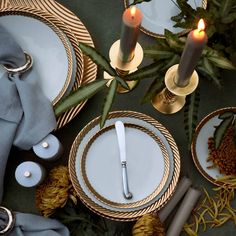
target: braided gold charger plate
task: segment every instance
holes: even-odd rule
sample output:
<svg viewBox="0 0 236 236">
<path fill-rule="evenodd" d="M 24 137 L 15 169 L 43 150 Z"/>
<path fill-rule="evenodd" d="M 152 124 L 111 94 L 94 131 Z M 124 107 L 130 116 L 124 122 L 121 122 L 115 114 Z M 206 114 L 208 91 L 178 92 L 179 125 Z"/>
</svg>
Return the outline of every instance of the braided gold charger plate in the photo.
<svg viewBox="0 0 236 236">
<path fill-rule="evenodd" d="M 87 44 L 91 46 L 94 46 L 92 39 L 89 33 L 84 25 L 78 17 L 68 9 L 60 4 L 53 0 L 2 0 L 0 4 L 1 8 L 10 6 L 17 7 L 28 7 L 34 9 L 39 9 L 44 11 L 58 18 L 58 20 L 64 23 L 71 31 L 74 36 L 78 42 L 82 42 Z M 97 66 L 91 60 L 91 59 L 84 55 L 84 73 L 81 82 L 81 86 L 90 82 L 96 79 L 97 71 Z M 84 101 L 69 110 L 60 116 L 57 120 L 57 129 L 62 127 L 73 119 L 80 111 L 83 107 L 87 101 Z M 74 90 L 77 89 L 80 84 L 76 76 L 76 81 L 73 88 Z M 69 38 L 67 33 L 65 31 L 65 35 Z M 56 24 L 63 31 L 65 30 Z"/>
<path fill-rule="evenodd" d="M 94 172 L 86 168 L 81 160 L 86 149 L 94 144 L 90 143 L 99 140 L 99 134 L 102 139 L 93 147 L 98 148 L 102 147 L 99 152 L 97 148 L 88 161 L 93 162 L 96 157 L 97 159 L 95 164 L 87 163 L 88 167 L 94 168 L 97 166 L 99 169 L 104 164 L 104 168 L 112 168 L 109 173 L 115 174 L 109 177 L 112 178 L 118 178 L 115 172 L 120 172 L 115 169 L 115 164 L 110 162 L 105 164 L 104 161 L 109 159 L 103 159 L 103 163 L 98 166 L 99 158 L 109 150 L 110 153 L 115 152 L 115 147 L 112 146 L 112 143 L 105 143 L 106 149 L 104 149 L 104 144 L 100 145 L 100 141 L 104 142 L 104 138 L 110 142 L 110 136 L 102 136 L 99 124 L 100 118 L 99 116 L 87 124 L 80 132 L 73 143 L 70 153 L 69 160 L 69 169 L 73 185 L 82 202 L 93 211 L 98 214 L 108 218 L 120 221 L 132 221 L 145 214 L 160 209 L 168 200 L 171 196 L 176 186 L 180 172 L 180 156 L 175 142 L 168 130 L 156 120 L 144 114 L 132 111 L 118 111 L 110 113 L 107 120 L 104 128 L 107 133 L 107 127 L 114 126 L 115 121 L 120 120 L 126 124 L 132 124 L 133 127 L 142 127 L 143 132 L 142 137 L 146 139 L 145 135 L 150 136 L 151 133 L 160 140 L 166 150 L 169 164 L 168 172 L 163 175 L 167 177 L 166 181 L 160 181 L 161 188 L 149 199 L 146 199 L 142 202 L 135 202 L 129 206 L 129 203 L 121 202 L 123 204 L 118 204 L 114 205 L 114 201 L 108 202 L 105 198 L 105 201 L 98 196 L 93 191 L 87 184 L 83 171 L 90 174 Z M 137 182 L 132 176 L 132 171 L 135 171 L 135 159 L 130 165 L 131 185 L 132 187 L 132 181 Z M 158 168 L 153 164 L 153 169 L 149 171 L 155 173 L 155 168 L 157 171 L 158 176 Z M 97 187 L 103 188 L 102 184 L 95 186 L 96 190 L 100 190 Z M 122 192 L 122 188 L 115 192 L 118 194 Z M 115 162 L 119 170 L 119 160 Z M 162 156 L 163 165 L 165 164 L 164 159 Z M 155 161 L 159 157 L 151 159 Z M 111 196 L 114 193 L 111 188 Z M 139 181 L 146 182 L 142 179 L 139 179 Z M 155 141 L 153 140 L 153 145 L 156 145 Z M 140 169 L 141 165 L 136 165 Z M 121 175 L 118 181 L 120 183 Z M 139 177 L 136 172 L 135 176 Z M 107 193 L 110 191 L 107 188 Z M 131 129 L 130 134 L 131 136 L 132 134 Z M 81 166 L 83 170 L 81 172 Z M 143 175 L 140 174 L 143 179 Z"/>
</svg>

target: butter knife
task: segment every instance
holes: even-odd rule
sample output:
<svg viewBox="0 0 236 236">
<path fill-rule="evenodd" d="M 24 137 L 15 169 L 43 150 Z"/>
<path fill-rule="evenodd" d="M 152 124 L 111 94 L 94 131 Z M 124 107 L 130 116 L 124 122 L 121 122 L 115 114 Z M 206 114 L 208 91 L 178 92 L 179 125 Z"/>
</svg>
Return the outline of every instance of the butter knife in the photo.
<svg viewBox="0 0 236 236">
<path fill-rule="evenodd" d="M 118 142 L 119 150 L 120 154 L 120 158 L 122 169 L 122 179 L 124 196 L 126 199 L 130 199 L 132 198 L 132 194 L 129 190 L 128 181 L 127 171 L 126 152 L 126 147 L 125 132 L 125 128 L 123 122 L 119 121 L 117 121 L 115 122 L 115 126 Z"/>
</svg>

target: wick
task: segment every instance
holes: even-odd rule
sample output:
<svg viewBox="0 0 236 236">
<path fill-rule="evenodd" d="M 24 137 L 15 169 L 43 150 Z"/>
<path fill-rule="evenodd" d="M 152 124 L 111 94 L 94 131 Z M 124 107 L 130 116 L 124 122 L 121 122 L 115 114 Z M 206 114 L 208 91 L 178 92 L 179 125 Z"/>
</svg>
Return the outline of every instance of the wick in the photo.
<svg viewBox="0 0 236 236">
<path fill-rule="evenodd" d="M 31 176 L 31 172 L 27 171 L 24 172 L 24 177 L 29 178 Z"/>
<path fill-rule="evenodd" d="M 48 148 L 49 146 L 50 145 L 46 142 L 43 142 L 42 145 L 43 148 Z"/>
</svg>

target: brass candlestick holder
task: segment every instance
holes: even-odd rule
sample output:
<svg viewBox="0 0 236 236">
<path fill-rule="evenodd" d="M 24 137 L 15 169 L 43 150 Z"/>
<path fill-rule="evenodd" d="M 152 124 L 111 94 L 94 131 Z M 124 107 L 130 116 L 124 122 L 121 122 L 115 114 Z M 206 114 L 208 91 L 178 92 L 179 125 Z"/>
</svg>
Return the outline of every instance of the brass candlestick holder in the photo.
<svg viewBox="0 0 236 236">
<path fill-rule="evenodd" d="M 186 96 L 190 94 L 195 90 L 198 85 L 199 78 L 197 72 L 196 73 L 195 69 L 187 85 L 183 87 L 178 86 L 175 82 L 175 79 L 177 75 L 178 68 L 178 64 L 176 64 L 169 68 L 165 75 L 165 83 L 166 87 L 159 93 L 153 98 L 152 103 L 155 109 L 162 113 L 167 114 L 172 114 L 177 112 L 183 108 L 185 104 L 186 100 Z"/>
<path fill-rule="evenodd" d="M 143 50 L 140 44 L 138 42 L 136 45 L 134 52 L 134 56 L 131 61 L 127 62 L 125 62 L 121 61 L 118 55 L 119 55 L 120 44 L 120 40 L 116 40 L 112 45 L 109 51 L 109 57 L 111 62 L 111 66 L 116 69 L 116 71 L 120 77 L 123 77 L 128 74 L 137 70 L 137 68 L 141 63 L 143 59 Z M 133 89 L 137 85 L 138 81 L 126 81 L 129 86 L 130 90 L 128 90 L 120 85 L 118 85 L 117 92 L 122 93 L 126 93 Z M 104 72 L 104 79 L 112 80 L 111 79 L 115 77 L 113 77 L 106 72 Z M 107 85 L 108 87 L 110 83 L 108 81 Z"/>
</svg>

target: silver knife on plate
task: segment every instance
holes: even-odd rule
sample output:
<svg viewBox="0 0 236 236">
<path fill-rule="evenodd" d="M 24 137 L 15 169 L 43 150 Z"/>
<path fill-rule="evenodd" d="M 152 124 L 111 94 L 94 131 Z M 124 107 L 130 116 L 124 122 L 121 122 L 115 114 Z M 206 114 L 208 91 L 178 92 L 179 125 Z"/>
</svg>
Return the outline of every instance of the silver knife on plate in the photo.
<svg viewBox="0 0 236 236">
<path fill-rule="evenodd" d="M 124 196 L 126 199 L 130 199 L 132 198 L 132 194 L 129 190 L 128 181 L 127 171 L 126 152 L 126 146 L 125 133 L 125 129 L 124 125 L 122 121 L 117 121 L 115 122 L 115 126 L 117 137 L 118 143 L 120 155 L 120 159 L 122 168 L 122 179 Z"/>
</svg>

